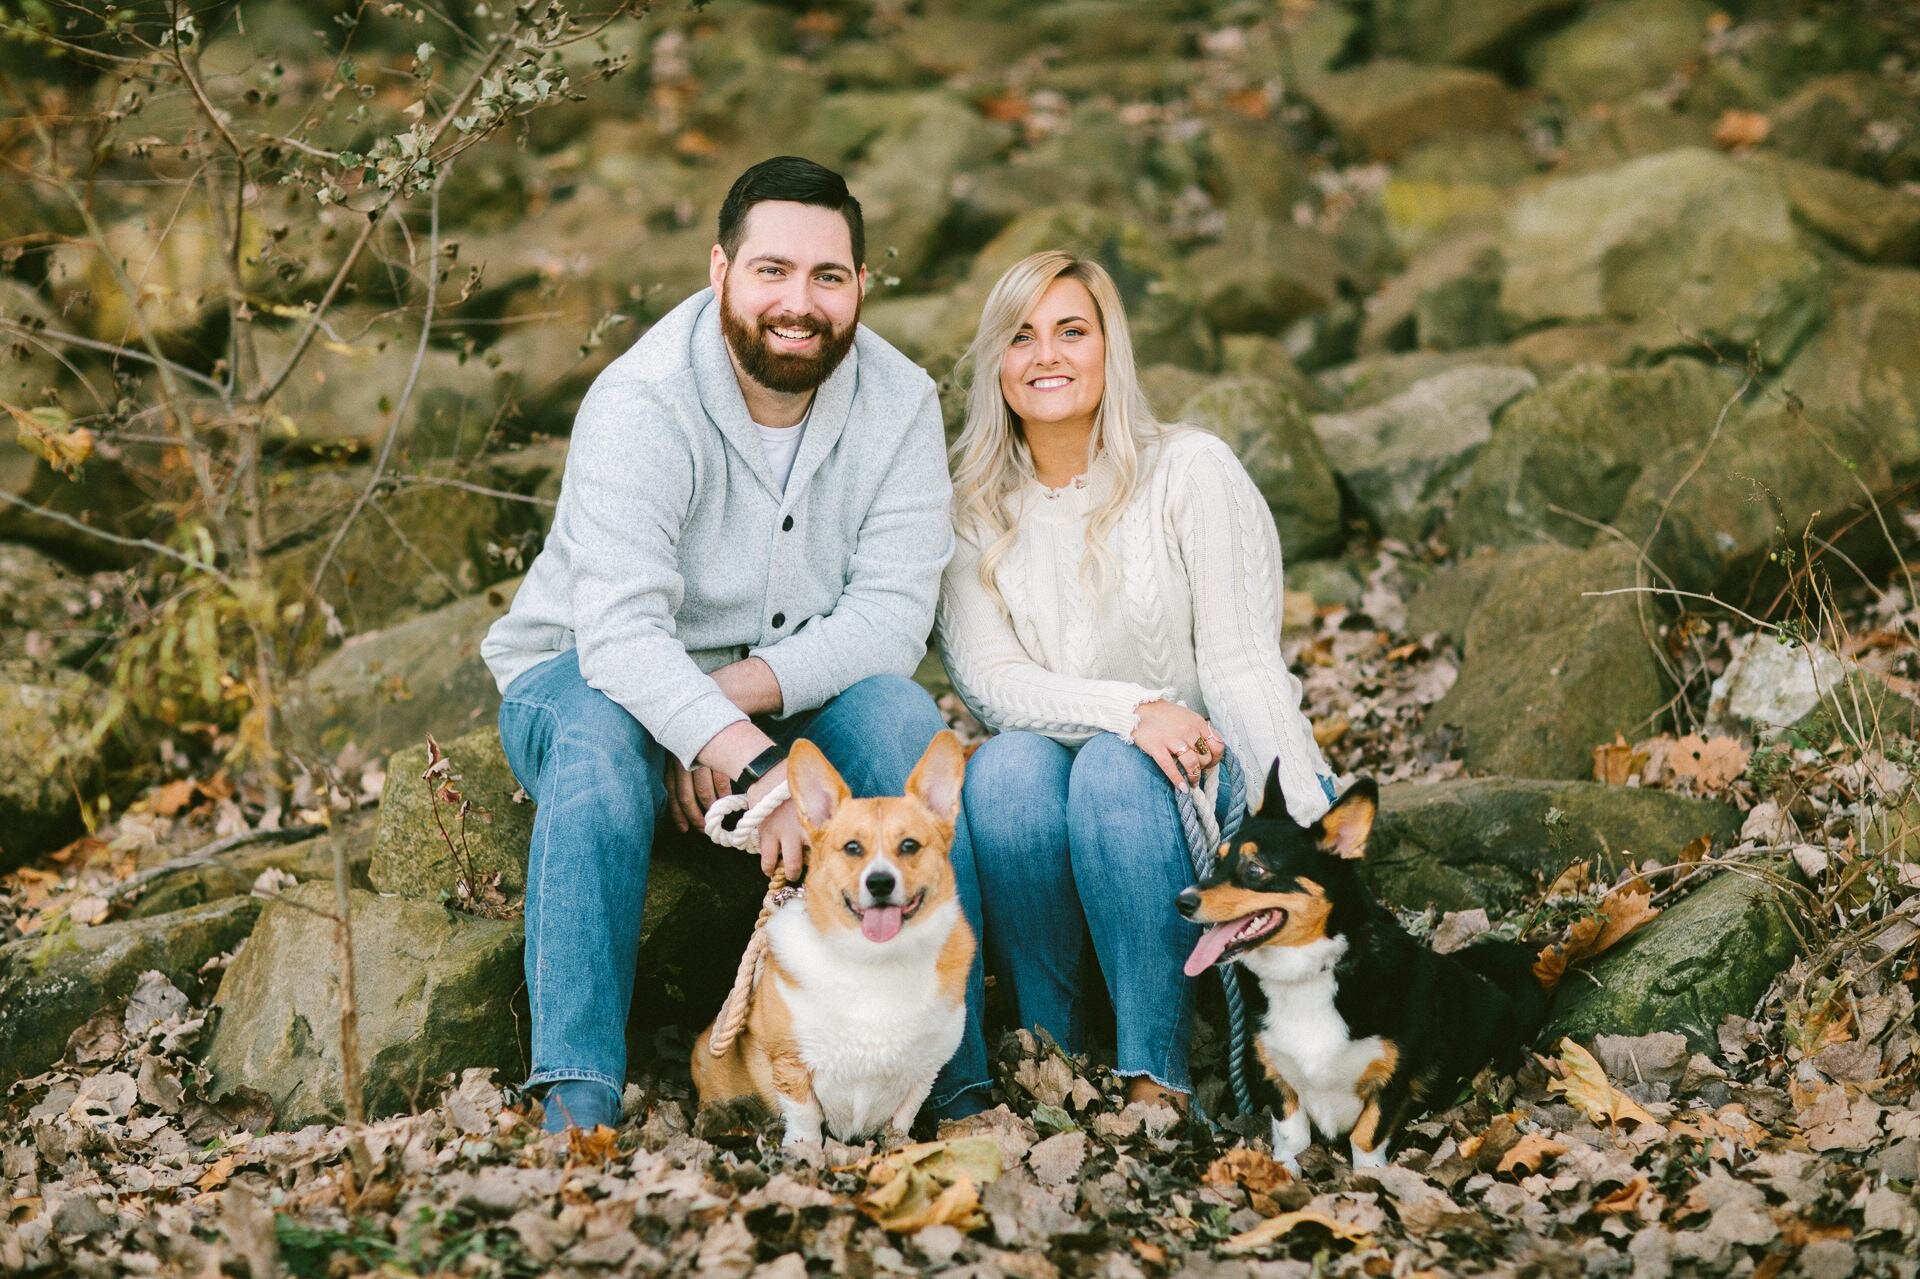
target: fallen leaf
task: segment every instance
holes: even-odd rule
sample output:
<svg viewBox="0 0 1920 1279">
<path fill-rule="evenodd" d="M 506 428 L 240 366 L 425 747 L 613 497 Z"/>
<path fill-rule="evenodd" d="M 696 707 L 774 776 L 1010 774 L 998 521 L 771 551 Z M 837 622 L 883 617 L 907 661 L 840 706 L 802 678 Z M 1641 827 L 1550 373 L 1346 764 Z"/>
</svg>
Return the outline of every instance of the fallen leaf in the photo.
<svg viewBox="0 0 1920 1279">
<path fill-rule="evenodd" d="M 77 925 L 91 925 L 98 924 L 105 920 L 109 909 L 107 901 L 101 897 L 93 895 L 87 895 L 75 899 L 68 908 L 67 917 Z"/>
<path fill-rule="evenodd" d="M 1525 1135 L 1499 1161 L 1497 1169 L 1502 1174 L 1512 1173 L 1516 1168 L 1527 1174 L 1535 1173 L 1549 1160 L 1567 1152 L 1565 1144 L 1537 1132 Z"/>
<path fill-rule="evenodd" d="M 1636 881 L 1612 891 L 1601 901 L 1598 913 L 1574 922 L 1562 942 L 1551 944 L 1541 950 L 1533 968 L 1535 976 L 1548 991 L 1555 989 L 1568 969 L 1602 954 L 1660 913 L 1651 903 L 1652 891 Z"/>
<path fill-rule="evenodd" d="M 1569 1038 L 1563 1038 L 1558 1045 L 1561 1077 L 1548 1082 L 1549 1090 L 1563 1095 L 1593 1123 L 1613 1125 L 1631 1121 L 1660 1127 L 1659 1122 L 1635 1101 L 1611 1085 L 1598 1061 L 1584 1048 Z"/>
<path fill-rule="evenodd" d="M 980 1208 L 980 1187 L 997 1179 L 1003 1171 L 999 1147 L 991 1137 L 980 1135 L 909 1145 L 878 1160 L 869 1173 L 869 1189 L 856 1201 L 861 1210 L 884 1229 L 907 1234 L 931 1225 L 948 1225 L 967 1232 L 985 1223 Z"/>
<path fill-rule="evenodd" d="M 1677 855 L 1678 863 L 1684 865 L 1700 862 L 1712 848 L 1712 834 L 1703 833 L 1684 845 Z"/>
<path fill-rule="evenodd" d="M 1324 1212 L 1307 1209 L 1282 1213 L 1263 1222 L 1259 1226 L 1230 1238 L 1222 1247 L 1222 1251 L 1230 1254 L 1258 1251 L 1281 1239 L 1299 1227 L 1309 1225 L 1320 1227 L 1329 1233 L 1335 1240 L 1356 1245 L 1366 1245 L 1371 1239 L 1366 1230 L 1344 1223 Z"/>
<path fill-rule="evenodd" d="M 1677 777 L 1694 782 L 1698 787 L 1711 791 L 1723 790 L 1744 773 L 1751 752 L 1732 737 L 1720 736 L 1705 740 L 1695 733 L 1676 739 L 1667 755 L 1667 766 Z"/>
<path fill-rule="evenodd" d="M 24 409 L 9 403 L 3 405 L 16 421 L 18 443 L 62 474 L 74 479 L 79 469 L 94 452 L 95 434 L 88 428 L 73 428 L 69 413 L 53 405 Z"/>
<path fill-rule="evenodd" d="M 1722 114 L 1715 127 L 1713 137 L 1718 146 L 1730 150 L 1755 146 L 1761 143 L 1770 135 L 1771 120 L 1763 113 L 1729 108 Z"/>
<path fill-rule="evenodd" d="M 135 808 L 166 817 L 175 816 L 192 801 L 198 789 L 198 784 L 194 779 L 186 778 L 167 783 L 153 789 L 136 804 Z"/>
<path fill-rule="evenodd" d="M 1591 1210 L 1600 1215 L 1622 1215 L 1634 1212 L 1652 1186 L 1646 1176 L 1635 1176 L 1632 1180 L 1594 1203 Z"/>
<path fill-rule="evenodd" d="M 231 1155 L 224 1155 L 208 1168 L 196 1182 L 196 1187 L 203 1191 L 216 1190 L 226 1184 L 235 1167 L 235 1158 Z"/>
<path fill-rule="evenodd" d="M 1204 1173 L 1202 1180 L 1207 1183 L 1225 1186 L 1239 1186 L 1253 1192 L 1270 1195 L 1275 1190 L 1293 1180 L 1292 1174 L 1285 1166 L 1264 1153 L 1244 1147 L 1237 1147 L 1214 1159 Z"/>
<path fill-rule="evenodd" d="M 1592 755 L 1594 780 L 1609 785 L 1624 785 L 1633 777 L 1639 774 L 1649 760 L 1648 753 L 1627 743 L 1621 735 L 1617 734 L 1614 743 L 1593 748 Z"/>
</svg>

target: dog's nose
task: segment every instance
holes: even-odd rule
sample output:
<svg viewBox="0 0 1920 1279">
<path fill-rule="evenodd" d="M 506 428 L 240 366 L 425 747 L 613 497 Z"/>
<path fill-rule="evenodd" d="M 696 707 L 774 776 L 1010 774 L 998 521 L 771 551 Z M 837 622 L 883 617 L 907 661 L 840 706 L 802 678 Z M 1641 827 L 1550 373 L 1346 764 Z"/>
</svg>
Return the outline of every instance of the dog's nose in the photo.
<svg viewBox="0 0 1920 1279">
<path fill-rule="evenodd" d="M 1195 887 L 1189 886 L 1181 891 L 1176 898 L 1176 905 L 1181 914 L 1186 917 L 1191 917 L 1199 908 L 1201 904 L 1201 896 L 1199 890 Z"/>
<path fill-rule="evenodd" d="M 865 882 L 868 893 L 875 902 L 885 902 L 891 898 L 897 882 L 893 874 L 883 870 L 875 870 L 868 875 Z"/>
</svg>

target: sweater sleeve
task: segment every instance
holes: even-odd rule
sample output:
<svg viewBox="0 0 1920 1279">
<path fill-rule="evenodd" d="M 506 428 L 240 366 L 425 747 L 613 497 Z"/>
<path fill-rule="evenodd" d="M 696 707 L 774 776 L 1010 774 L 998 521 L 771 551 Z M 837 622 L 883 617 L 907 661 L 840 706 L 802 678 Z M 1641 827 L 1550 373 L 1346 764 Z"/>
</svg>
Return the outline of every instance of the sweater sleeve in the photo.
<svg viewBox="0 0 1920 1279">
<path fill-rule="evenodd" d="M 1301 824 L 1310 824 L 1330 806 L 1318 776 L 1331 773 L 1301 707 L 1303 685 L 1287 668 L 1280 642 L 1282 563 L 1277 530 L 1263 497 L 1227 445 L 1211 437 L 1186 458 L 1183 473 L 1173 477 L 1169 506 L 1192 595 L 1196 665 L 1206 709 L 1247 771 L 1250 790 L 1257 792 L 1274 763 L 1289 813 Z"/>
<path fill-rule="evenodd" d="M 790 635 L 750 652 L 767 663 L 782 689 L 782 717 L 815 709 L 862 679 L 879 674 L 912 675 L 926 651 L 926 639 L 933 622 L 941 569 L 950 555 L 953 542 L 949 512 L 951 488 L 944 452 L 944 433 L 936 391 L 931 381 L 858 529 L 845 585 L 834 608 Z"/>
<path fill-rule="evenodd" d="M 570 602 L 581 673 L 587 683 L 624 707 L 666 749 L 687 764 L 720 731 L 745 716 L 691 658 L 678 637 L 675 618 L 686 588 L 677 567 L 676 546 L 692 500 L 694 463 L 687 444 L 675 431 L 670 409 L 643 389 L 615 385 L 591 389 L 577 413 L 552 535 L 564 544 L 573 572 Z"/>
<path fill-rule="evenodd" d="M 980 548 L 965 534 L 956 537 L 956 550 L 943 578 L 938 615 L 937 638 L 940 654 L 959 695 L 983 723 L 995 731 L 1027 730 L 1065 741 L 1082 741 L 1106 730 L 1131 740 L 1141 703 L 1175 698 L 1175 690 L 1055 673 L 1031 659 L 1006 617 L 978 579 Z"/>
</svg>

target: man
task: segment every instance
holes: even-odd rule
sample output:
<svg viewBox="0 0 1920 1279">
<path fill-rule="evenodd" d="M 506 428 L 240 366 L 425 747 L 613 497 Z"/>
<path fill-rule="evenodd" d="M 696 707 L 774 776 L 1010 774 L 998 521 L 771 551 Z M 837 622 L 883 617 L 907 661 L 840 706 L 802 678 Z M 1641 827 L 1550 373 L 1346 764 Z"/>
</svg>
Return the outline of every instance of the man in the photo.
<svg viewBox="0 0 1920 1279">
<path fill-rule="evenodd" d="M 538 805 L 528 868 L 525 969 L 533 1020 L 533 1086 L 544 1086 L 548 1129 L 616 1122 L 625 1071 L 624 1037 L 656 821 L 697 829 L 714 798 L 741 789 L 755 801 L 785 778 L 784 751 L 802 735 L 817 744 L 859 795 L 896 794 L 943 721 L 929 696 L 908 678 L 922 657 L 951 537 L 943 426 L 929 376 L 857 321 L 866 284 L 862 212 L 839 175 L 805 159 L 779 156 L 742 173 L 721 207 L 710 285 L 668 314 L 594 380 L 577 413 L 553 528 L 508 612 L 490 629 L 481 651 L 501 689 L 500 733 L 514 774 Z M 928 1101 L 935 1112 L 968 1113 L 982 1105 L 987 1079 L 978 959 L 968 993 L 969 1030 Z M 790 802 L 762 825 L 763 868 L 780 860 L 798 878 L 803 838 Z M 978 886 L 963 826 L 952 848 L 963 908 L 978 934 Z M 729 969 L 738 956 L 714 952 L 699 960 Z"/>
</svg>

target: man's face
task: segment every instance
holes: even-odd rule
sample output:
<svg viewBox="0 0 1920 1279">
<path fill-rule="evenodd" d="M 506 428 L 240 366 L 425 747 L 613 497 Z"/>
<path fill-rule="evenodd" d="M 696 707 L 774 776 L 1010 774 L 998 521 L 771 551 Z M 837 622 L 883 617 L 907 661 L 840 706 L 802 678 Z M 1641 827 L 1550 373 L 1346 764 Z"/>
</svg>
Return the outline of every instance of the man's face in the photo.
<svg viewBox="0 0 1920 1279">
<path fill-rule="evenodd" d="M 710 278 L 722 301 L 723 331 L 735 359 L 748 376 L 772 391 L 790 394 L 812 391 L 835 370 L 852 346 L 866 282 L 865 270 L 854 268 L 850 232 L 845 218 L 835 210 L 787 201 L 763 201 L 749 209 L 739 248 L 731 262 L 717 244 L 712 251 Z"/>
</svg>

